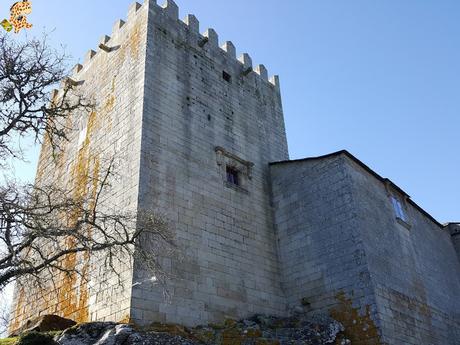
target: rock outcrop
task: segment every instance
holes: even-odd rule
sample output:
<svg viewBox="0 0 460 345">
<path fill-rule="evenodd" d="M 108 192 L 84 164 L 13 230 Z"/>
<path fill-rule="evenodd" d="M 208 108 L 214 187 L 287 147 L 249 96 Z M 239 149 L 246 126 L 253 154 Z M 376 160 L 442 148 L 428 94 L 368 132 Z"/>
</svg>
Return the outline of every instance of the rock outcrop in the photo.
<svg viewBox="0 0 460 345">
<path fill-rule="evenodd" d="M 344 327 L 338 322 L 328 317 L 322 316 L 309 317 L 301 313 L 292 317 L 286 318 L 271 317 L 258 315 L 251 318 L 239 321 L 228 320 L 223 324 L 191 328 L 182 327 L 177 325 L 155 324 L 145 329 L 138 329 L 131 325 L 99 322 L 83 324 L 70 328 L 55 339 L 58 345 L 147 345 L 151 344 L 160 345 L 304 345 L 324 345 L 328 344 L 339 345 L 347 345 L 352 343 L 343 336 Z"/>
<path fill-rule="evenodd" d="M 153 332 L 141 332 L 128 325 L 111 323 L 87 323 L 66 331 L 56 339 L 58 345 L 147 345 L 151 344 L 160 345 L 195 345 L 196 343 L 183 337 L 167 333 Z"/>
</svg>

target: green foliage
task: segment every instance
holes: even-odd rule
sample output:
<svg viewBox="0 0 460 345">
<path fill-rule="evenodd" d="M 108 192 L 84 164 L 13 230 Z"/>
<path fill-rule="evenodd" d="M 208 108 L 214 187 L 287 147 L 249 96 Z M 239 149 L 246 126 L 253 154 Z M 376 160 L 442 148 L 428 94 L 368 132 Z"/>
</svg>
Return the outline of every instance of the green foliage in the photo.
<svg viewBox="0 0 460 345">
<path fill-rule="evenodd" d="M 30 333 L 25 334 L 20 337 L 18 342 L 17 345 L 57 345 L 57 344 L 54 340 L 52 335 L 43 333 L 34 332 L 30 332 Z"/>
</svg>

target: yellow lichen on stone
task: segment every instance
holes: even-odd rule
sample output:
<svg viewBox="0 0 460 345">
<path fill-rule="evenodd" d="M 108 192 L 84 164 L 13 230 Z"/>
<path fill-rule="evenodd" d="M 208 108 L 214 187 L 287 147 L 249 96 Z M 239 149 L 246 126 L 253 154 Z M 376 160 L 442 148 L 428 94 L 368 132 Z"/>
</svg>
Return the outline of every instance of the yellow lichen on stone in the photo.
<svg viewBox="0 0 460 345">
<path fill-rule="evenodd" d="M 186 328 L 183 326 L 175 324 L 154 323 L 152 324 L 146 328 L 146 330 L 155 332 L 166 333 L 173 335 L 176 335 L 181 336 L 187 339 L 190 335 Z"/>
<path fill-rule="evenodd" d="M 131 57 L 132 58 L 137 60 L 139 57 L 139 53 L 141 41 L 141 32 L 140 27 L 141 23 L 137 22 L 134 28 L 130 34 L 129 41 L 129 45 L 130 49 Z"/>
<path fill-rule="evenodd" d="M 115 103 L 115 90 L 116 76 L 117 75 L 113 76 L 112 81 L 111 90 L 109 94 L 105 99 L 105 103 L 101 112 L 105 114 L 105 120 L 109 120 L 110 121 L 109 113 L 113 110 Z"/>
<path fill-rule="evenodd" d="M 90 259 L 89 253 L 79 254 L 79 261 L 77 254 L 69 254 L 63 260 L 63 267 L 70 271 L 74 270 L 80 265 L 81 276 L 79 278 L 76 273 L 62 273 L 58 290 L 58 303 L 61 314 L 65 317 L 71 318 L 80 323 L 89 321 L 89 310 L 88 301 L 89 297 L 88 284 L 89 263 Z M 85 202 L 89 193 L 89 188 L 91 186 L 90 203 L 94 203 L 97 193 L 100 164 L 98 156 L 94 153 L 90 153 L 90 148 L 91 138 L 97 126 L 97 113 L 93 111 L 88 118 L 86 137 L 79 151 L 71 172 L 72 197 L 77 202 Z M 81 216 L 80 209 L 77 209 L 67 217 L 67 222 L 70 227 L 74 226 Z M 65 243 L 66 248 L 73 248 L 76 244 L 74 238 L 68 238 Z M 87 229 L 89 235 L 91 235 L 91 229 Z M 89 175 L 92 167 L 92 177 Z M 95 206 L 90 204 L 89 207 L 92 208 Z M 90 186 L 90 178 L 92 178 Z"/>
<path fill-rule="evenodd" d="M 241 331 L 242 330 L 240 330 L 236 328 L 231 328 L 223 331 L 222 336 L 222 345 L 241 345 L 243 342 L 245 338 Z"/>
<path fill-rule="evenodd" d="M 331 310 L 331 316 L 335 319 L 343 324 L 345 328 L 345 336 L 351 340 L 352 344 L 363 345 L 384 345 L 381 341 L 377 326 L 371 316 L 370 306 L 365 306 L 364 316 L 360 312 L 360 308 L 353 307 L 353 302 L 351 298 L 348 298 L 344 292 L 340 292 L 336 295 L 336 299 L 338 302 L 338 306 Z"/>
<path fill-rule="evenodd" d="M 121 324 L 130 324 L 132 323 L 131 318 L 129 314 L 126 314 L 123 318 L 118 321 Z"/>
</svg>

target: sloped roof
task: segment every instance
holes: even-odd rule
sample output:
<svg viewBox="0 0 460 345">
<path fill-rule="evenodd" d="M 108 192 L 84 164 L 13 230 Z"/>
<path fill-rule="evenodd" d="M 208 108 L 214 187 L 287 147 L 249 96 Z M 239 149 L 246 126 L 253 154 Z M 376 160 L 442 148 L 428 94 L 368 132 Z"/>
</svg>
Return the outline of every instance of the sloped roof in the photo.
<svg viewBox="0 0 460 345">
<path fill-rule="evenodd" d="M 411 199 L 411 197 L 403 190 L 389 179 L 383 177 L 373 170 L 368 166 L 345 149 L 325 155 L 316 157 L 309 157 L 301 159 L 294 160 L 290 160 L 275 162 L 270 163 L 270 165 L 280 165 L 284 164 L 304 162 L 317 160 L 321 160 L 341 155 L 345 156 L 353 161 L 361 167 L 370 174 L 385 184 L 389 184 L 395 189 L 402 194 L 407 197 L 407 201 L 414 207 L 429 219 L 441 228 L 444 229 L 448 225 L 444 225 L 439 222 L 431 215 Z"/>
</svg>

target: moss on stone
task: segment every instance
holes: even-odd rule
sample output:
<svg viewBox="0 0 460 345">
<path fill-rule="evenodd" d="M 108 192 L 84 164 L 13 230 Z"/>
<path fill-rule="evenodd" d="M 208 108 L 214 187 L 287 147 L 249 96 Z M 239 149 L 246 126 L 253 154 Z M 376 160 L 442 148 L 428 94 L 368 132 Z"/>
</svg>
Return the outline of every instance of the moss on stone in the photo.
<svg viewBox="0 0 460 345">
<path fill-rule="evenodd" d="M 57 344 L 54 340 L 52 335 L 45 333 L 34 332 L 30 332 L 20 336 L 17 345 L 57 345 Z"/>
</svg>

